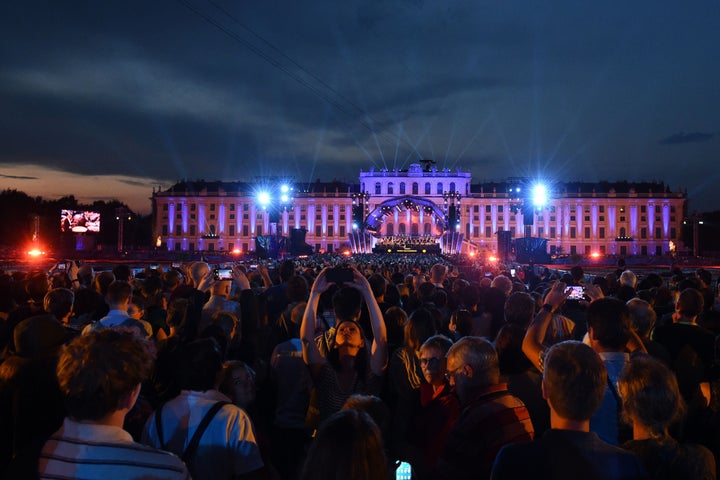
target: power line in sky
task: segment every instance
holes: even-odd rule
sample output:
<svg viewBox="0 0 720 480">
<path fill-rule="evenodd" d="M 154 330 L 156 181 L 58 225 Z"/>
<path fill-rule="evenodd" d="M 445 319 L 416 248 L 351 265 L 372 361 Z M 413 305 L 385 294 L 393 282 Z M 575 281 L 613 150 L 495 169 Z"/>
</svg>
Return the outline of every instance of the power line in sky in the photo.
<svg viewBox="0 0 720 480">
<path fill-rule="evenodd" d="M 212 0 L 206 1 L 233 22 L 265 45 L 266 49 L 270 49 L 272 54 L 245 38 L 234 30 L 221 23 L 219 19 L 199 9 L 187 0 L 177 0 L 192 12 L 234 40 L 247 48 L 252 52 L 306 88 L 318 97 L 349 117 L 356 118 L 358 123 L 376 137 L 384 138 L 397 146 L 401 143 L 409 147 L 411 151 L 420 157 L 415 146 L 405 139 L 387 130 L 377 132 L 373 125 L 379 123 L 365 110 L 315 74 L 310 71 L 252 29 L 243 23 L 235 16 Z M 289 66 L 282 62 L 290 62 Z"/>
</svg>

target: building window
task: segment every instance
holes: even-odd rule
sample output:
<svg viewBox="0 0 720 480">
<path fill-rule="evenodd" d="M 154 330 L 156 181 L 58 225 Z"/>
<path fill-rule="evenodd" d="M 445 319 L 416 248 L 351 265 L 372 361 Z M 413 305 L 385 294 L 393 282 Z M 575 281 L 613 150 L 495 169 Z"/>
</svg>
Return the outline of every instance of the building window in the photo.
<svg viewBox="0 0 720 480">
<path fill-rule="evenodd" d="M 399 193 L 403 195 L 406 193 L 406 186 L 405 182 L 401 182 L 399 188 Z"/>
<path fill-rule="evenodd" d="M 570 238 L 575 239 L 576 237 L 576 227 L 571 227 L 570 230 Z"/>
<path fill-rule="evenodd" d="M 331 224 L 329 227 L 328 225 L 328 236 L 333 237 L 334 235 L 334 228 Z"/>
<path fill-rule="evenodd" d="M 230 214 L 229 217 L 230 220 L 234 220 L 235 218 L 235 214 Z"/>
<path fill-rule="evenodd" d="M 168 211 L 168 204 L 163 204 L 163 211 Z"/>
<path fill-rule="evenodd" d="M 430 195 L 431 193 L 431 184 L 428 182 L 426 182 L 424 188 L 425 195 Z"/>
<path fill-rule="evenodd" d="M 244 204 L 243 207 L 243 211 L 247 211 L 249 210 L 249 206 L 248 204 Z"/>
<path fill-rule="evenodd" d="M 379 182 L 378 181 L 375 185 L 375 195 L 380 195 L 381 193 L 381 183 Z"/>
<path fill-rule="evenodd" d="M 391 182 L 389 182 L 387 186 L 387 194 L 389 195 L 393 195 L 394 193 L 394 184 Z"/>
<path fill-rule="evenodd" d="M 242 235 L 246 237 L 249 235 L 249 229 L 248 225 L 243 225 L 242 230 Z"/>
<path fill-rule="evenodd" d="M 646 213 L 646 206 L 644 205 L 643 204 L 640 208 L 641 213 Z"/>
<path fill-rule="evenodd" d="M 605 211 L 605 207 L 602 205 L 599 206 L 599 211 L 600 213 L 604 213 Z"/>
<path fill-rule="evenodd" d="M 191 211 L 195 211 L 196 209 L 196 203 L 195 205 L 194 203 L 190 205 L 190 209 Z"/>
<path fill-rule="evenodd" d="M 659 227 L 655 229 L 655 238 L 657 239 L 661 239 L 662 237 L 662 229 Z"/>
<path fill-rule="evenodd" d="M 181 236 L 181 227 L 180 225 L 176 225 L 175 228 L 175 236 Z"/>
<path fill-rule="evenodd" d="M 316 237 L 320 237 L 322 234 L 321 226 L 316 226 L 315 229 L 315 235 Z"/>
<path fill-rule="evenodd" d="M 196 226 L 194 225 L 190 225 L 189 228 L 189 235 L 194 236 L 196 233 Z"/>
<path fill-rule="evenodd" d="M 640 232 L 641 234 L 641 239 L 646 239 L 647 237 L 647 228 L 643 227 Z"/>
<path fill-rule="evenodd" d="M 492 231 L 490 226 L 486 226 L 485 229 L 485 236 L 486 238 L 490 238 L 492 235 Z"/>
<path fill-rule="evenodd" d="M 209 217 L 210 220 L 214 220 L 216 218 L 215 214 L 210 214 Z"/>
<path fill-rule="evenodd" d="M 167 225 L 163 225 L 162 228 L 162 234 L 163 236 L 167 236 L 168 234 L 168 227 Z"/>
<path fill-rule="evenodd" d="M 412 193 L 413 195 L 417 195 L 419 191 L 419 187 L 417 182 L 413 182 L 412 185 Z"/>
<path fill-rule="evenodd" d="M 624 216 L 620 216 L 619 219 L 620 217 L 620 222 L 624 222 L 626 221 L 626 217 Z"/>
<path fill-rule="evenodd" d="M 346 233 L 345 226 L 340 226 L 339 229 L 339 236 L 341 237 L 345 237 Z"/>
<path fill-rule="evenodd" d="M 436 194 L 441 195 L 443 192 L 443 184 L 441 183 L 437 183 Z"/>
<path fill-rule="evenodd" d="M 590 227 L 585 227 L 584 232 L 584 238 L 589 239 L 590 237 Z"/>
<path fill-rule="evenodd" d="M 217 206 L 213 203 L 211 204 L 210 205 L 210 211 L 215 211 L 215 206 Z"/>
<path fill-rule="evenodd" d="M 550 227 L 550 238 L 556 238 L 556 227 Z"/>
<path fill-rule="evenodd" d="M 486 205 L 485 210 L 486 213 L 491 213 L 491 207 L 490 205 Z"/>
<path fill-rule="evenodd" d="M 449 187 L 449 191 L 451 192 L 455 192 L 456 190 L 456 186 L 454 182 L 451 182 Z"/>
<path fill-rule="evenodd" d="M 590 221 L 590 217 L 589 215 L 584 217 L 584 221 L 588 222 Z"/>
<path fill-rule="evenodd" d="M 229 236 L 234 236 L 235 234 L 235 225 L 231 225 L 229 226 L 229 230 L 228 232 Z"/>
<path fill-rule="evenodd" d="M 605 237 L 605 227 L 599 227 L 599 238 L 604 239 Z"/>
<path fill-rule="evenodd" d="M 499 214 L 500 213 L 503 213 L 504 209 L 503 211 L 503 205 L 499 205 L 497 210 Z"/>
</svg>

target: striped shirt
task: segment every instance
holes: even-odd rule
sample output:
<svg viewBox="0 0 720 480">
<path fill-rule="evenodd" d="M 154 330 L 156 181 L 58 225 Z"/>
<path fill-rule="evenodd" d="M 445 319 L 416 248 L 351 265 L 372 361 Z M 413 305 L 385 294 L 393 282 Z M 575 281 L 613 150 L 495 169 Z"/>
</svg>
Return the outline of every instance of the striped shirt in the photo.
<svg viewBox="0 0 720 480">
<path fill-rule="evenodd" d="M 130 434 L 121 428 L 113 426 L 81 423 L 66 418 L 62 427 L 45 444 L 40 455 L 39 464 L 39 478 L 58 480 L 70 479 L 83 480 L 189 480 L 190 476 L 183 462 L 173 454 L 135 443 Z"/>
</svg>

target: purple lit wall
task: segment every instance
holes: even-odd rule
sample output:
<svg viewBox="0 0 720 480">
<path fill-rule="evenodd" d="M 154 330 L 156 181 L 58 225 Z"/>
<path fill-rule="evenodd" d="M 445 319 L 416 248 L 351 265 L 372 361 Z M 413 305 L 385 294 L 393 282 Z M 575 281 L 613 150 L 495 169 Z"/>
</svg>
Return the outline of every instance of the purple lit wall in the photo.
<svg viewBox="0 0 720 480">
<path fill-rule="evenodd" d="M 598 231 L 598 207 L 595 203 L 591 207 L 591 230 L 593 239 L 595 240 L 597 239 Z"/>
<path fill-rule="evenodd" d="M 199 235 L 203 235 L 205 231 L 206 226 L 205 205 L 199 203 L 198 208 L 198 227 Z"/>
<path fill-rule="evenodd" d="M 629 207 L 630 225 L 630 232 L 629 236 L 637 239 L 638 217 L 638 208 L 636 205 L 632 205 Z"/>
<path fill-rule="evenodd" d="M 175 211 L 175 203 L 172 198 L 170 201 L 168 209 L 168 229 L 169 235 L 173 235 L 174 233 Z"/>
<path fill-rule="evenodd" d="M 225 211 L 226 207 L 225 204 L 220 204 L 219 206 L 218 223 L 218 230 L 215 232 L 219 235 L 223 235 L 225 232 Z"/>
</svg>

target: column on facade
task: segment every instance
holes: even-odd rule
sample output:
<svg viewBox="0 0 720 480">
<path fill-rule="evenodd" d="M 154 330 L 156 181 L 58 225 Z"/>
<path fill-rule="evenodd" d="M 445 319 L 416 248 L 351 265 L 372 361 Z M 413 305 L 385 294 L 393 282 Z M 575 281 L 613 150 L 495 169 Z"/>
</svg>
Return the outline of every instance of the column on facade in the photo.
<svg viewBox="0 0 720 480">
<path fill-rule="evenodd" d="M 346 206 L 345 204 L 345 214 L 346 232 L 352 232 L 352 206 L 351 204 L 347 204 Z M 363 213 L 363 218 L 364 216 L 364 211 Z"/>
<path fill-rule="evenodd" d="M 598 242 L 598 206 L 596 202 L 591 205 L 591 233 L 593 248 L 597 250 Z"/>
<path fill-rule="evenodd" d="M 498 230 L 498 221 L 497 219 L 498 215 L 497 210 L 497 206 L 494 202 L 491 206 L 491 226 L 492 224 L 491 232 L 494 236 Z"/>
<path fill-rule="evenodd" d="M 256 236 L 257 218 L 257 212 L 256 208 L 254 204 L 251 204 L 250 207 L 249 216 L 250 236 L 252 237 Z"/>
<path fill-rule="evenodd" d="M 336 237 L 339 235 L 339 217 L 340 205 L 336 203 L 336 204 L 333 205 L 333 236 Z"/>
<path fill-rule="evenodd" d="M 323 203 L 321 206 L 321 232 L 324 238 L 327 234 L 327 227 L 328 211 L 327 204 Z"/>
<path fill-rule="evenodd" d="M 649 253 L 654 254 L 656 246 L 655 227 L 655 204 L 653 201 L 649 201 L 647 205 L 647 213 L 648 231 L 649 245 L 650 243 Z"/>
<path fill-rule="evenodd" d="M 309 234 L 315 236 L 316 207 L 315 204 L 307 204 L 307 227 Z"/>
</svg>

